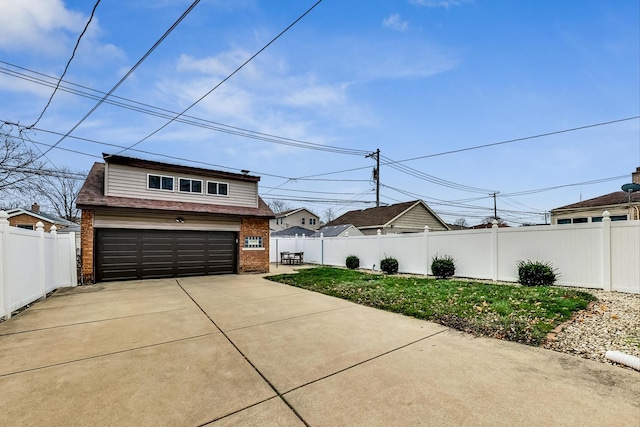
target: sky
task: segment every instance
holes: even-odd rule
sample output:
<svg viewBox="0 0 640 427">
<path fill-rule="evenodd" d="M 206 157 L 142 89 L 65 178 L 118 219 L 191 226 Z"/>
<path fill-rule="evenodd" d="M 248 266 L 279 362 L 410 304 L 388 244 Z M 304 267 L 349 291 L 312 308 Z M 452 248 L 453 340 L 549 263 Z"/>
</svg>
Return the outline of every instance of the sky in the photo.
<svg viewBox="0 0 640 427">
<path fill-rule="evenodd" d="M 640 3 L 635 0 L 355 0 L 323 0 L 275 40 L 278 35 L 311 8 L 317 0 L 201 0 L 131 74 L 127 74 L 192 4 L 192 0 L 101 0 L 59 87 L 39 122 L 25 134 L 32 149 L 44 152 L 48 167 L 87 171 L 107 153 L 236 172 L 247 170 L 260 177 L 259 190 L 264 200 L 281 199 L 293 207 L 305 207 L 321 216 L 330 207 L 336 214 L 375 206 L 375 182 L 371 179 L 376 156 L 365 156 L 380 149 L 380 200 L 384 205 L 421 198 L 448 223 L 462 217 L 471 226 L 494 214 L 494 195 L 499 216 L 510 224 L 545 223 L 545 211 L 619 190 L 640 162 Z M 72 0 L 0 0 L 0 121 L 31 126 L 44 109 L 91 14 L 95 1 Z M 127 75 L 109 99 L 91 112 L 100 99 Z M 191 106 L 179 120 L 169 121 Z"/>
</svg>

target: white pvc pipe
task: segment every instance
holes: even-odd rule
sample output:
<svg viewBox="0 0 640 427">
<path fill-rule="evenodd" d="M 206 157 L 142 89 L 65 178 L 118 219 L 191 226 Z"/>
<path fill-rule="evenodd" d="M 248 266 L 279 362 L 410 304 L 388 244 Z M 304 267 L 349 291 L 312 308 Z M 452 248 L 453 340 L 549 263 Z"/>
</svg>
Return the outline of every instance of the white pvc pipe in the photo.
<svg viewBox="0 0 640 427">
<path fill-rule="evenodd" d="M 640 357 L 638 357 L 617 351 L 606 351 L 605 356 L 608 359 L 614 362 L 622 364 L 630 367 L 639 371 L 640 371 Z"/>
</svg>

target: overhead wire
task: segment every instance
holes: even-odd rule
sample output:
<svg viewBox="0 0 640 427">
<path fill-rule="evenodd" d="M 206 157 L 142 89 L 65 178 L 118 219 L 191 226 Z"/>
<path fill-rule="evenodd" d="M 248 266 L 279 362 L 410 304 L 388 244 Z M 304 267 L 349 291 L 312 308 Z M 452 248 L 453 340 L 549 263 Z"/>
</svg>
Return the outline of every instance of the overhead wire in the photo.
<svg viewBox="0 0 640 427">
<path fill-rule="evenodd" d="M 319 0 L 314 4 L 270 41 L 244 62 L 231 73 L 206 93 L 166 123 L 135 143 L 115 154 L 119 154 L 140 144 L 159 132 L 168 126 L 181 116 L 192 108 L 232 77 L 249 63 L 294 26 L 323 1 L 324 0 Z"/>
<path fill-rule="evenodd" d="M 252 130 L 222 123 L 194 116 L 184 114 L 175 121 L 185 124 L 210 130 L 273 143 L 307 149 L 360 156 L 369 152 L 367 151 L 305 141 Z M 104 103 L 159 118 L 170 119 L 180 113 L 112 94 Z M 61 85 L 59 90 L 89 99 L 100 100 L 106 93 L 81 85 L 66 81 L 67 86 Z M 55 87 L 54 83 L 41 78 L 36 77 L 0 66 L 0 73 L 48 87 Z M 0 60 L 1 63 L 51 79 L 55 78 L 42 73 Z M 73 86 L 97 93 L 94 94 L 71 87 Z"/>
<path fill-rule="evenodd" d="M 66 64 L 63 72 L 57 82 L 55 87 L 48 100 L 48 101 L 36 120 L 31 125 L 26 127 L 26 129 L 30 129 L 37 125 L 37 123 L 41 120 L 52 101 L 63 79 L 67 72 L 79 46 L 81 40 L 86 32 L 94 17 L 97 8 L 101 0 L 97 0 L 93 7 L 92 11 L 88 20 L 77 40 L 73 49 L 70 57 Z"/>
<path fill-rule="evenodd" d="M 45 155 L 54 148 L 56 147 L 63 141 L 103 104 L 106 99 L 129 77 L 168 36 L 179 24 L 195 7 L 201 0 L 195 0 L 172 25 L 136 63 L 133 67 L 129 69 L 116 85 L 111 88 L 90 111 L 83 116 L 69 131 L 42 154 Z"/>
</svg>

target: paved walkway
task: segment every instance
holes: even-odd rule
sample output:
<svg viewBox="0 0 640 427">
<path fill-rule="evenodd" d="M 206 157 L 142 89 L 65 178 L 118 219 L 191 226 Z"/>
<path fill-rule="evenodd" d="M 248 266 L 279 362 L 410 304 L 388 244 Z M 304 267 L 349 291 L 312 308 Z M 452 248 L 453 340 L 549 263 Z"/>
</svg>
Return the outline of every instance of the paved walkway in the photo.
<svg viewBox="0 0 640 427">
<path fill-rule="evenodd" d="M 546 350 L 495 340 L 474 338 L 439 325 L 365 307 L 248 275 L 223 276 L 113 283 L 63 290 L 0 325 L 0 418 L 4 425 L 218 426 L 457 425 L 523 425 L 640 426 L 640 373 Z M 290 269 L 280 266 L 278 272 Z"/>
</svg>

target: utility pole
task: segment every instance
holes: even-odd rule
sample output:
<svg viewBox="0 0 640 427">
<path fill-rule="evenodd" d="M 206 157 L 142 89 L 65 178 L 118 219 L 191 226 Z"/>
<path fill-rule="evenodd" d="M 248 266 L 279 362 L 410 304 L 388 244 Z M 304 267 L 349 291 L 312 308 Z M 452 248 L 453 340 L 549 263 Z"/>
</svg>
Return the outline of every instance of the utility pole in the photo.
<svg viewBox="0 0 640 427">
<path fill-rule="evenodd" d="M 494 204 L 494 218 L 497 222 L 498 218 L 497 213 L 497 208 L 496 197 L 499 192 L 494 192 L 489 194 L 491 195 L 489 196 L 493 196 Z"/>
<path fill-rule="evenodd" d="M 373 172 L 373 176 L 376 181 L 376 207 L 380 207 L 380 149 L 377 149 L 376 151 L 369 154 L 364 157 L 367 158 L 375 156 L 377 164 Z"/>
</svg>

